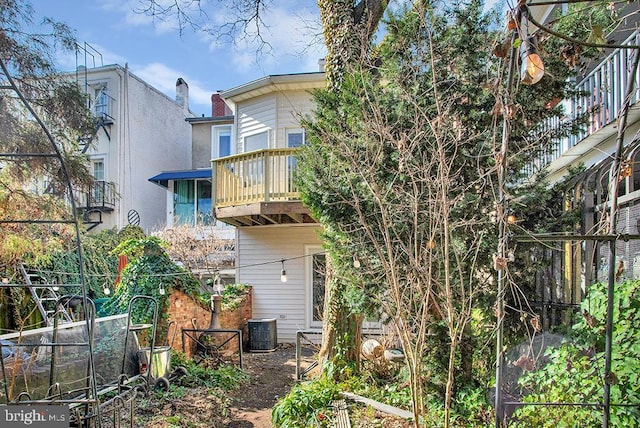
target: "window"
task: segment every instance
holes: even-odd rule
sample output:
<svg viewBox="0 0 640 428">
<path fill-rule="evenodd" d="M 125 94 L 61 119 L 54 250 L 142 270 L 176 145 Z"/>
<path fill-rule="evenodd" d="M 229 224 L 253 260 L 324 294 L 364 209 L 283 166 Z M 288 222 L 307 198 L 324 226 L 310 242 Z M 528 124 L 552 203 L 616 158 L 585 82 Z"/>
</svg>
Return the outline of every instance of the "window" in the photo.
<svg viewBox="0 0 640 428">
<path fill-rule="evenodd" d="M 632 181 L 633 191 L 637 191 L 640 190 L 640 150 L 633 155 L 632 168 Z"/>
<path fill-rule="evenodd" d="M 104 84 L 94 88 L 93 93 L 94 99 L 93 112 L 96 117 L 103 117 L 109 114 L 108 103 L 109 99 L 108 94 L 108 89 L 106 84 Z"/>
<path fill-rule="evenodd" d="M 197 180 L 197 209 L 197 224 L 205 225 L 209 225 L 214 223 L 212 212 L 212 206 L 211 195 L 212 185 L 210 181 L 206 180 Z"/>
<path fill-rule="evenodd" d="M 307 320 L 309 327 L 321 327 L 322 323 L 324 306 L 325 290 L 326 259 L 322 247 L 318 246 L 311 246 L 306 249 L 307 258 L 305 257 L 307 276 L 306 285 L 307 291 Z"/>
<path fill-rule="evenodd" d="M 303 129 L 288 129 L 286 132 L 287 147 L 292 148 L 296 148 L 302 146 L 305 142 L 305 137 Z"/>
<path fill-rule="evenodd" d="M 287 148 L 297 148 L 302 146 L 305 142 L 305 137 L 304 130 L 300 128 L 294 129 L 287 129 L 286 134 Z M 287 180 L 291 183 L 292 189 L 295 178 L 295 173 L 297 161 L 295 156 L 288 156 L 287 163 L 288 166 L 287 171 Z"/>
<path fill-rule="evenodd" d="M 94 159 L 92 162 L 93 175 L 94 181 L 92 194 L 91 196 L 96 203 L 101 203 L 104 201 L 105 189 L 105 168 L 104 159 Z"/>
<path fill-rule="evenodd" d="M 232 130 L 231 126 L 213 126 L 212 158 L 215 159 L 221 157 L 229 156 L 233 154 L 232 143 Z"/>
<path fill-rule="evenodd" d="M 195 197 L 194 190 L 194 180 L 182 180 L 174 182 L 174 224 L 179 225 L 194 225 L 194 220 Z"/>
<path fill-rule="evenodd" d="M 200 225 L 209 225 L 214 223 L 212 212 L 211 193 L 211 182 L 208 180 L 182 180 L 174 182 L 174 224 L 191 226 Z"/>
<path fill-rule="evenodd" d="M 269 147 L 269 135 L 268 131 L 263 131 L 265 132 L 244 137 L 244 153 L 257 150 L 265 149 Z"/>
<path fill-rule="evenodd" d="M 96 180 L 104 181 L 105 179 L 105 169 L 104 160 L 102 159 L 97 159 L 92 161 L 93 167 L 93 178 Z"/>
</svg>

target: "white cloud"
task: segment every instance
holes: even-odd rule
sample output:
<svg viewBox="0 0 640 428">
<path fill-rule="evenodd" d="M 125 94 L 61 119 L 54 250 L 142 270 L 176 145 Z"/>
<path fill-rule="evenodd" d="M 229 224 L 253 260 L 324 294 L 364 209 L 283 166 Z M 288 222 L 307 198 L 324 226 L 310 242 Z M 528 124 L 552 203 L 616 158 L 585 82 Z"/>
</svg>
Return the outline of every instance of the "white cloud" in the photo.
<svg viewBox="0 0 640 428">
<path fill-rule="evenodd" d="M 189 87 L 189 99 L 193 110 L 200 110 L 206 107 L 206 112 L 210 114 L 211 106 L 211 95 L 213 91 L 202 87 L 201 83 L 187 75 L 169 67 L 164 64 L 156 62 L 144 65 L 140 65 L 132 66 L 132 72 L 157 89 L 164 93 L 171 98 L 175 98 L 175 85 L 178 78 L 181 77 L 186 81 Z M 199 108 L 193 108 L 197 105 Z"/>
<path fill-rule="evenodd" d="M 118 26 L 135 27 L 149 27 L 154 29 L 157 34 L 161 34 L 178 31 L 179 25 L 176 15 L 170 13 L 165 16 L 153 16 L 153 13 L 144 9 L 149 5 L 146 2 L 138 0 L 104 0 L 101 7 L 106 10 L 118 13 L 122 15 L 122 21 L 117 24 Z M 162 7 L 170 7 L 175 1 L 172 0 L 156 0 L 156 3 Z M 189 5 L 184 5 L 185 9 L 189 12 Z"/>
<path fill-rule="evenodd" d="M 262 19 L 265 25 L 260 30 L 261 37 L 269 45 L 261 46 L 254 28 L 247 28 L 248 34 L 236 34 L 234 40 L 227 44 L 207 34 L 202 34 L 202 41 L 208 44 L 210 50 L 216 54 L 220 54 L 223 49 L 228 49 L 229 59 L 236 69 L 242 73 L 252 72 L 258 68 L 268 74 L 275 70 L 286 73 L 316 71 L 318 60 L 326 55 L 326 50 L 322 42 L 322 38 L 317 36 L 322 33 L 319 24 L 319 14 L 317 8 L 296 6 L 287 9 L 273 5 L 263 11 Z M 233 15 L 218 13 L 213 19 L 217 26 L 233 19 Z M 282 68 L 285 64 L 296 68 L 286 70 Z"/>
</svg>

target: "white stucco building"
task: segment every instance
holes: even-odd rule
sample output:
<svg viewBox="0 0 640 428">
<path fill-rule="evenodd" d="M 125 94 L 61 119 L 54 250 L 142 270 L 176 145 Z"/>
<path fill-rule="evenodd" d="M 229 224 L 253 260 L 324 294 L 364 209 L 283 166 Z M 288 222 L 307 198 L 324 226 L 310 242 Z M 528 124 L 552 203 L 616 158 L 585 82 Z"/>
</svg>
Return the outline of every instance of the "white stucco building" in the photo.
<svg viewBox="0 0 640 428">
<path fill-rule="evenodd" d="M 79 67 L 73 76 L 91 98 L 91 108 L 98 119 L 94 135 L 87 136 L 84 149 L 89 158 L 93 174 L 96 181 L 93 189 L 80 189 L 76 194 L 77 206 L 88 229 L 98 230 L 123 227 L 129 224 L 139 224 L 147 233 L 165 225 L 167 198 L 162 189 L 147 180 L 159 170 L 185 169 L 191 165 L 191 127 L 184 119 L 193 116 L 188 109 L 188 86 L 182 79 L 178 79 L 175 99 L 170 98 L 120 65 L 108 65 L 93 68 Z"/>
</svg>

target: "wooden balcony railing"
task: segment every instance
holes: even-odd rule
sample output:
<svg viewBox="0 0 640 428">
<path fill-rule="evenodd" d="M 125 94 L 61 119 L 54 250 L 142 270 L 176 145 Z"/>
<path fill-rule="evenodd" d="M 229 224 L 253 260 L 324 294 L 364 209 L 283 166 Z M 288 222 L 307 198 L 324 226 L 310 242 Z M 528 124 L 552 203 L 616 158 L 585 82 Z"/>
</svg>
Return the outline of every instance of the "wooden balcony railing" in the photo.
<svg viewBox="0 0 640 428">
<path fill-rule="evenodd" d="M 565 116 L 561 121 L 556 118 L 551 119 L 541 125 L 537 132 L 543 132 L 557 128 L 563 123 L 575 121 L 586 114 L 588 123 L 577 134 L 557 140 L 545 153 L 530 166 L 530 171 L 534 173 L 543 168 L 589 136 L 616 120 L 621 111 L 624 100 L 624 93 L 630 78 L 628 70 L 628 66 L 631 62 L 634 49 L 617 49 L 609 55 L 581 81 L 575 87 L 579 95 L 565 102 Z M 638 29 L 621 44 L 628 45 L 637 45 L 640 41 L 640 35 Z M 636 88 L 631 100 L 632 105 L 640 99 L 640 88 Z M 640 74 L 636 69 L 636 76 L 630 77 L 637 79 Z"/>
<path fill-rule="evenodd" d="M 298 149 L 294 148 L 278 148 L 274 149 L 265 149 L 212 160 L 213 199 L 215 207 L 218 208 L 262 202 L 289 201 L 298 201 L 300 197 L 294 182 L 296 171 L 296 161 L 295 154 Z"/>
</svg>

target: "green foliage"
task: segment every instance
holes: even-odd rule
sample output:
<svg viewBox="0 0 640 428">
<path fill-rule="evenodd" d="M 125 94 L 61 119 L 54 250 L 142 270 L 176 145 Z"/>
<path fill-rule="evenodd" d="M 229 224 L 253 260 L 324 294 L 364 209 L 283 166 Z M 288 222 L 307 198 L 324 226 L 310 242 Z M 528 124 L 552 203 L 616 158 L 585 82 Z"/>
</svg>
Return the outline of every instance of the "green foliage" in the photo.
<svg viewBox="0 0 640 428">
<path fill-rule="evenodd" d="M 390 378 L 381 378 L 370 372 L 364 372 L 338 383 L 330 381 L 328 377 L 295 385 L 291 392 L 274 406 L 272 413 L 272 421 L 276 427 L 321 427 L 332 426 L 332 415 L 331 402 L 338 397 L 338 391 L 348 391 L 385 404 L 407 410 L 411 410 L 411 401 L 406 374 L 401 371 Z M 493 423 L 493 413 L 485 388 L 481 387 L 463 386 L 456 392 L 452 409 L 451 427 L 490 427 Z M 444 427 L 444 407 L 441 397 L 429 394 L 425 398 L 427 410 L 425 417 L 431 427 Z"/>
<path fill-rule="evenodd" d="M 613 341 L 611 374 L 607 375 L 603 372 L 606 302 L 606 284 L 594 284 L 589 290 L 587 299 L 581 305 L 582 313 L 572 328 L 571 337 L 560 347 L 547 349 L 545 357 L 548 363 L 538 370 L 528 373 L 519 380 L 525 395 L 523 400 L 528 402 L 601 403 L 603 399 L 603 383 L 606 379 L 611 385 L 611 403 L 624 404 L 640 402 L 640 297 L 640 281 L 627 281 L 616 285 L 614 301 Z M 514 426 L 538 426 L 542 427 L 571 426 L 578 420 L 584 426 L 600 426 L 602 418 L 601 409 L 584 406 L 547 407 L 542 413 L 537 406 L 525 406 L 516 411 L 515 416 L 518 422 Z M 640 416 L 640 410 L 636 407 L 625 407 L 611 406 L 611 426 L 636 426 Z"/>
<path fill-rule="evenodd" d="M 339 384 L 341 389 L 393 406 L 408 410 L 411 410 L 411 400 L 410 391 L 408 387 L 407 376 L 405 371 L 401 371 L 394 376 L 382 378 L 376 375 L 372 371 L 364 372 Z"/>
<path fill-rule="evenodd" d="M 222 306 L 223 310 L 232 311 L 238 308 L 240 304 L 248 292 L 250 290 L 251 286 L 247 284 L 227 284 L 224 289 L 222 293 Z"/>
<path fill-rule="evenodd" d="M 180 367 L 184 367 L 187 373 L 177 378 L 176 385 L 186 387 L 195 387 L 218 388 L 227 391 L 238 389 L 241 386 L 249 381 L 248 375 L 239 368 L 235 366 L 221 366 L 216 369 L 197 364 L 183 353 L 173 351 L 171 357 L 171 365 L 173 368 Z"/>
<path fill-rule="evenodd" d="M 296 384 L 286 396 L 277 402 L 272 411 L 272 421 L 275 427 L 284 428 L 311 427 L 328 427 L 330 420 L 328 409 L 331 403 L 338 395 L 338 389 L 336 385 L 325 377 L 315 380 Z"/>
<path fill-rule="evenodd" d="M 159 314 L 162 319 L 166 317 L 168 306 L 168 296 L 173 289 L 180 289 L 191 295 L 195 295 L 199 288 L 199 284 L 189 271 L 171 261 L 164 248 L 165 243 L 157 237 L 152 236 L 142 239 L 129 239 L 123 242 L 111 252 L 115 255 L 127 255 L 129 262 L 121 273 L 121 281 L 112 298 L 104 306 L 103 311 L 113 313 L 123 313 L 128 310 L 131 299 L 138 294 L 151 297 L 157 301 Z M 133 309 L 133 316 L 136 323 L 152 321 L 153 305 L 147 301 L 143 301 Z"/>
<path fill-rule="evenodd" d="M 34 10 L 26 0 L 6 0 L 0 6 L 0 56 L 21 93 L 42 120 L 53 137 L 65 162 L 65 168 L 74 184 L 91 182 L 92 177 L 88 169 L 87 158 L 78 151 L 78 137 L 94 129 L 94 120 L 87 106 L 87 95 L 83 93 L 81 87 L 68 79 L 63 79 L 56 71 L 54 57 L 62 51 L 74 51 L 76 44 L 72 30 L 62 23 L 47 18 L 40 23 L 33 23 Z M 59 161 L 51 157 L 17 159 L 3 166 L 2 177 L 13 185 L 9 187 L 16 193 L 20 188 L 30 188 L 30 205 L 26 210 L 46 212 L 47 198 L 43 197 L 46 193 L 62 197 L 67 189 L 66 177 L 61 173 Z M 2 137 L 0 141 L 0 152 L 5 153 L 49 153 L 53 151 L 52 143 L 38 124 L 31 120 L 25 120 L 24 107 L 15 94 L 5 90 L 0 95 L 0 122 L 2 126 Z M 46 188 L 35 192 L 33 184 L 42 177 L 50 181 Z M 41 215 L 33 218 L 45 218 Z"/>
</svg>

